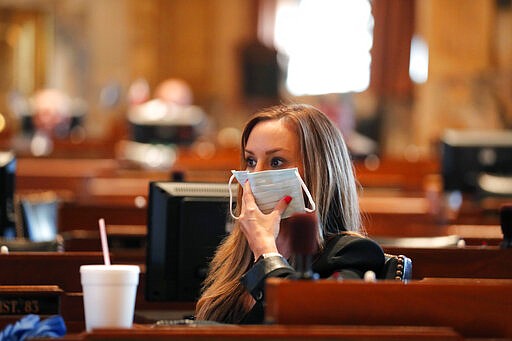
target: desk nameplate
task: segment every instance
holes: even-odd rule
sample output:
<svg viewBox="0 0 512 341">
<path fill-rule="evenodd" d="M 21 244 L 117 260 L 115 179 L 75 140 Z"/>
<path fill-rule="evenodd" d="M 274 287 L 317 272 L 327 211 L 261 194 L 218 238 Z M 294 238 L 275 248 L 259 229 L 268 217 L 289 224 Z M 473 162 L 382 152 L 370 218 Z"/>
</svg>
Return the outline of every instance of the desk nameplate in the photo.
<svg viewBox="0 0 512 341">
<path fill-rule="evenodd" d="M 4 317 L 11 316 L 31 314 L 44 315 L 55 315 L 60 314 L 61 298 L 63 291 L 57 286 L 0 286 L 0 317 Z"/>
</svg>

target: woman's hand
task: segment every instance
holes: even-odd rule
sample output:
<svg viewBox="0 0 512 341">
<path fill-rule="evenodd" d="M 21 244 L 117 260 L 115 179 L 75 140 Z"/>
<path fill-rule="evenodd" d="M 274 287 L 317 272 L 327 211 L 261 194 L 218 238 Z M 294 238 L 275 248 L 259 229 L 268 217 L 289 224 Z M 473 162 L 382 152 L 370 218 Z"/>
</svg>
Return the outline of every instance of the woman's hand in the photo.
<svg viewBox="0 0 512 341">
<path fill-rule="evenodd" d="M 281 217 L 283 213 L 286 209 L 292 198 L 287 196 L 280 200 L 273 211 L 269 214 L 265 214 L 261 212 L 257 205 L 248 181 L 244 185 L 242 200 L 242 207 L 239 219 L 241 228 L 244 233 L 255 258 L 258 259 L 263 253 L 278 252 L 276 244 L 276 239 L 279 233 Z"/>
</svg>

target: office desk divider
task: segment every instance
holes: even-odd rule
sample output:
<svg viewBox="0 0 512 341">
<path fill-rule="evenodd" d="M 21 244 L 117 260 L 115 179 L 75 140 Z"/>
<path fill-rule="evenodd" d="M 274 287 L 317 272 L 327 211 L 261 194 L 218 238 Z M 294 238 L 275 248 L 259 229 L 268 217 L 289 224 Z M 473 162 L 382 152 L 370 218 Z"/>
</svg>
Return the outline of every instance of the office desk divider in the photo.
<svg viewBox="0 0 512 341">
<path fill-rule="evenodd" d="M 265 318 L 267 323 L 283 325 L 357 325 L 450 327 L 466 338 L 512 338 L 511 318 L 512 314 L 512 280 L 488 279 L 429 279 L 405 283 L 392 281 L 375 282 L 322 280 L 318 281 L 292 280 L 272 278 L 267 281 L 266 308 Z"/>
</svg>

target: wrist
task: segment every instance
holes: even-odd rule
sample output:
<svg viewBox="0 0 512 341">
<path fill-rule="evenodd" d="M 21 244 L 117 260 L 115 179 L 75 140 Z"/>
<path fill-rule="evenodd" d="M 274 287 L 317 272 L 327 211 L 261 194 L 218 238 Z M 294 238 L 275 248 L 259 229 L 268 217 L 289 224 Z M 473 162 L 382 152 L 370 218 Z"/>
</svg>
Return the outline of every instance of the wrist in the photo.
<svg viewBox="0 0 512 341">
<path fill-rule="evenodd" d="M 254 260 L 256 261 L 264 254 L 275 253 L 279 253 L 277 246 L 274 240 L 269 240 L 267 241 L 261 241 L 255 245 L 250 245 L 251 250 L 253 254 Z"/>
<path fill-rule="evenodd" d="M 278 252 L 266 252 L 268 253 L 263 253 L 256 258 L 255 256 L 255 262 L 257 262 L 262 259 L 273 257 L 282 257 L 282 255 Z"/>
</svg>

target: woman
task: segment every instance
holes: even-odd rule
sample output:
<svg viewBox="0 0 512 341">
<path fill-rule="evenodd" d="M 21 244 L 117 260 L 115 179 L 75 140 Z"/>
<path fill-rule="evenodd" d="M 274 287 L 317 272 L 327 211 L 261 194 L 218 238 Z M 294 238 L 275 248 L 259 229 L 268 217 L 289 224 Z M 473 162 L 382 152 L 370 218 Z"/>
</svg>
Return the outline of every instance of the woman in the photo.
<svg viewBox="0 0 512 341">
<path fill-rule="evenodd" d="M 241 166 L 251 172 L 297 167 L 316 204 L 316 213 L 319 225 L 317 236 L 318 252 L 314 257 L 313 270 L 323 278 L 336 274 L 344 278 L 362 278 L 365 272 L 371 270 L 377 274 L 384 265 L 384 253 L 378 245 L 369 239 L 364 238 L 361 223 L 356 182 L 349 153 L 340 132 L 323 113 L 309 105 L 294 104 L 271 107 L 255 114 L 248 122 L 243 132 L 241 144 Z M 239 217 L 232 232 L 219 247 L 210 265 L 209 274 L 204 283 L 202 294 L 196 306 L 196 319 L 228 323 L 263 323 L 263 291 L 265 279 L 269 277 L 291 277 L 295 275 L 293 256 L 290 249 L 290 232 L 288 220 L 280 218 L 292 199 L 287 196 L 281 199 L 273 211 L 267 214 L 262 213 L 256 204 L 250 185 L 247 181 L 239 192 L 236 210 Z"/>
</svg>

